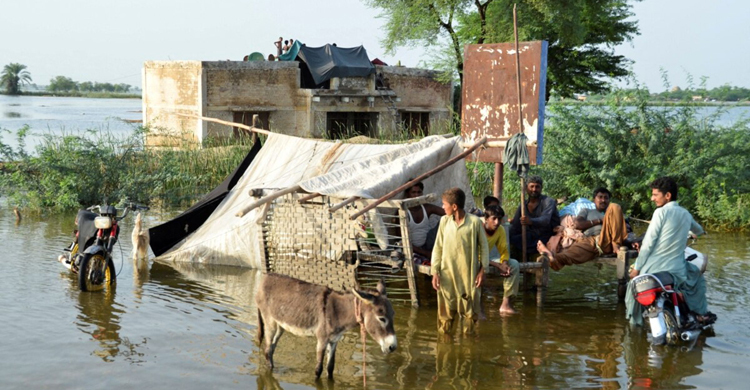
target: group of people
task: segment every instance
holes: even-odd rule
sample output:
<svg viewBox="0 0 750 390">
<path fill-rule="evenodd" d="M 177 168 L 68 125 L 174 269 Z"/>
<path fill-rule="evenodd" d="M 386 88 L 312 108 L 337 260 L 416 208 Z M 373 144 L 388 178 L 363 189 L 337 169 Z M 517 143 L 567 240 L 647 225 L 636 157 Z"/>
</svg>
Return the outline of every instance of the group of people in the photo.
<svg viewBox="0 0 750 390">
<path fill-rule="evenodd" d="M 471 334 L 481 314 L 481 289 L 487 268 L 492 265 L 504 279 L 504 295 L 499 310 L 502 315 L 516 313 L 511 302 L 518 291 L 519 277 L 519 263 L 513 258 L 520 258 L 523 247 L 525 229 L 527 252 L 530 258 L 546 255 L 553 270 L 558 271 L 565 266 L 583 264 L 603 255 L 617 253 L 624 245 L 640 251 L 631 273 L 631 278 L 643 273 L 670 272 L 675 280 L 675 288 L 684 295 L 690 309 L 701 322 L 708 313 L 705 292 L 705 281 L 699 268 L 684 259 L 684 251 L 689 233 L 699 235 L 705 233 L 688 212 L 677 203 L 677 185 L 670 177 L 662 177 L 651 183 L 651 199 L 657 207 L 647 231 L 641 240 L 628 240 L 630 230 L 620 205 L 611 202 L 611 192 L 602 186 L 593 191 L 594 209 L 582 209 L 572 223 L 578 234 L 575 239 L 563 245 L 560 241 L 550 239 L 562 234 L 556 200 L 543 194 L 543 179 L 537 175 L 527 178 L 525 203 L 519 207 L 511 221 L 508 240 L 511 248 L 507 245 L 502 220 L 505 214 L 497 198 L 487 197 L 484 201 L 484 210 L 465 211 L 466 194 L 460 188 L 452 188 L 442 193 L 442 208 L 429 204 L 409 208 L 409 235 L 415 262 L 431 266 L 432 286 L 438 293 L 438 328 L 440 332 L 450 332 L 455 318 L 463 319 L 463 332 Z M 634 324 L 642 323 L 639 307 L 630 294 L 626 296 L 627 318 Z M 425 185 L 418 183 L 405 191 L 404 198 L 414 198 L 423 195 Z M 433 215 L 441 216 L 440 223 L 431 229 L 428 218 Z M 490 252 L 493 248 L 498 250 L 497 259 L 490 260 Z"/>
<path fill-rule="evenodd" d="M 276 52 L 276 58 L 277 58 L 283 54 L 285 54 L 291 49 L 294 44 L 294 39 L 292 39 L 284 40 L 283 37 L 279 37 L 278 41 L 273 42 L 277 49 Z M 270 59 L 272 55 L 269 55 L 269 60 L 272 60 Z"/>
</svg>

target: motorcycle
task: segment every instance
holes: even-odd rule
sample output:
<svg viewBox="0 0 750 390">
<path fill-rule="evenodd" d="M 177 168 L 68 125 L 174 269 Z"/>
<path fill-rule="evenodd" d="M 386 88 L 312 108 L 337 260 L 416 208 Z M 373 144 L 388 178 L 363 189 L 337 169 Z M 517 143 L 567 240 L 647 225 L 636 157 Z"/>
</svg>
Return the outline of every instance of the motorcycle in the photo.
<svg viewBox="0 0 750 390">
<path fill-rule="evenodd" d="M 636 301 L 643 306 L 643 315 L 649 325 L 652 337 L 651 341 L 653 345 L 675 345 L 681 340 L 688 342 L 696 339 L 702 330 L 712 327 L 716 319 L 714 314 L 708 313 L 702 322 L 698 321 L 695 314 L 690 311 L 682 295 L 673 289 L 674 281 L 672 275 L 666 271 L 652 274 L 641 274 L 631 280 Z M 685 260 L 694 264 L 700 269 L 701 273 L 705 272 L 708 259 L 706 255 L 687 246 L 685 253 Z"/>
<path fill-rule="evenodd" d="M 112 251 L 120 233 L 118 222 L 124 219 L 131 210 L 148 210 L 148 207 L 129 202 L 125 205 L 124 212 L 121 216 L 117 215 L 118 211 L 116 207 L 111 205 L 96 205 L 83 210 L 79 210 L 75 222 L 78 227 L 74 232 L 75 239 L 64 251 L 59 259 L 62 264 L 78 276 L 79 287 L 81 291 L 95 291 L 114 286 L 116 279 L 115 267 L 112 258 Z"/>
</svg>

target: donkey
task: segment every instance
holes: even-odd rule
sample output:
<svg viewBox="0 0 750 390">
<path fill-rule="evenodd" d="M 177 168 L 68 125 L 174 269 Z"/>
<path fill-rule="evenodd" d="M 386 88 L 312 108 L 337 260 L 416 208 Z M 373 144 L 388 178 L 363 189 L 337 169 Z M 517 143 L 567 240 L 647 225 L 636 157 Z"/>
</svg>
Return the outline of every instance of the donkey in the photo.
<svg viewBox="0 0 750 390">
<path fill-rule="evenodd" d="M 285 330 L 297 336 L 313 336 L 317 338 L 317 357 L 316 378 L 320 378 L 323 367 L 323 360 L 327 349 L 327 375 L 332 378 L 335 362 L 335 354 L 338 343 L 345 332 L 363 322 L 366 330 L 374 340 L 378 342 L 383 353 L 391 353 L 398 347 L 393 325 L 394 310 L 386 295 L 385 286 L 381 280 L 377 286 L 377 292 L 367 292 L 355 290 L 345 293 L 336 292 L 329 288 L 274 274 L 266 274 L 262 280 L 255 298 L 258 309 L 258 322 L 257 342 L 260 346 L 265 340 L 265 356 L 271 368 L 274 368 L 273 355 L 279 339 Z"/>
</svg>

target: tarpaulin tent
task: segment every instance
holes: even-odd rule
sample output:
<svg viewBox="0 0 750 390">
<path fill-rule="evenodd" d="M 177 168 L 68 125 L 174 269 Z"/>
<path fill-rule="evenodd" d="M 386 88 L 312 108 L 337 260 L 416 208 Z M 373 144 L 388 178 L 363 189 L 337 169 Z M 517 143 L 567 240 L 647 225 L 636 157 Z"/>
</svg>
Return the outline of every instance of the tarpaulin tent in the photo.
<svg viewBox="0 0 750 390">
<path fill-rule="evenodd" d="M 256 142 L 248 154 L 238 166 L 221 184 L 191 207 L 176 217 L 167 222 L 149 229 L 151 249 L 156 256 L 160 256 L 195 231 L 203 224 L 235 186 L 260 150 L 261 146 L 260 142 Z"/>
<path fill-rule="evenodd" d="M 264 240 L 262 220 L 265 216 L 263 207 L 256 208 L 239 218 L 237 213 L 257 201 L 249 192 L 254 189 L 263 189 L 269 192 L 296 186 L 307 192 L 345 199 L 357 196 L 366 199 L 375 199 L 385 195 L 412 179 L 436 167 L 464 151 L 459 144 L 460 137 L 431 136 L 410 144 L 353 144 L 307 139 L 272 133 L 246 169 L 201 226 L 184 239 L 173 245 L 161 258 L 167 260 L 261 268 Z M 460 187 L 469 192 L 469 181 L 465 166 L 460 161 L 424 180 L 425 192 L 440 194 L 450 187 Z M 316 235 L 339 235 L 343 231 L 332 228 L 327 231 L 315 231 Z M 151 237 L 152 250 L 165 246 L 159 237 Z M 181 230 L 184 222 L 175 222 L 172 229 Z M 467 197 L 467 208 L 474 206 L 473 197 Z M 299 225 L 307 222 L 300 216 Z M 299 241 L 306 237 L 292 237 Z M 345 223 L 357 224 L 356 220 Z"/>
<path fill-rule="evenodd" d="M 334 77 L 366 77 L 375 72 L 375 68 L 370 61 L 365 48 L 361 46 L 350 48 L 341 48 L 328 44 L 321 47 L 309 47 L 305 45 L 301 46 L 297 55 L 299 59 L 307 64 L 315 84 L 320 84 Z"/>
</svg>

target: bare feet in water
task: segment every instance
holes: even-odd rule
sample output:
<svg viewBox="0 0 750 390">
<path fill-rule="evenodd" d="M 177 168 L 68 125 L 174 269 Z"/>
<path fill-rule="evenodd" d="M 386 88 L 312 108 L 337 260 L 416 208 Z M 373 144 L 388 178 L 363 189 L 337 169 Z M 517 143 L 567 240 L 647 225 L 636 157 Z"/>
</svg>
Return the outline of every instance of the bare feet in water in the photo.
<svg viewBox="0 0 750 390">
<path fill-rule="evenodd" d="M 545 256 L 549 259 L 550 263 L 550 268 L 551 268 L 556 271 L 559 271 L 562 267 L 556 260 L 553 254 L 542 242 L 543 241 L 538 241 L 537 245 L 537 249 L 539 253 Z"/>
<path fill-rule="evenodd" d="M 500 316 L 504 316 L 516 314 L 516 312 L 513 307 L 512 304 L 508 298 L 503 298 L 502 304 L 501 305 L 499 309 Z"/>
</svg>

